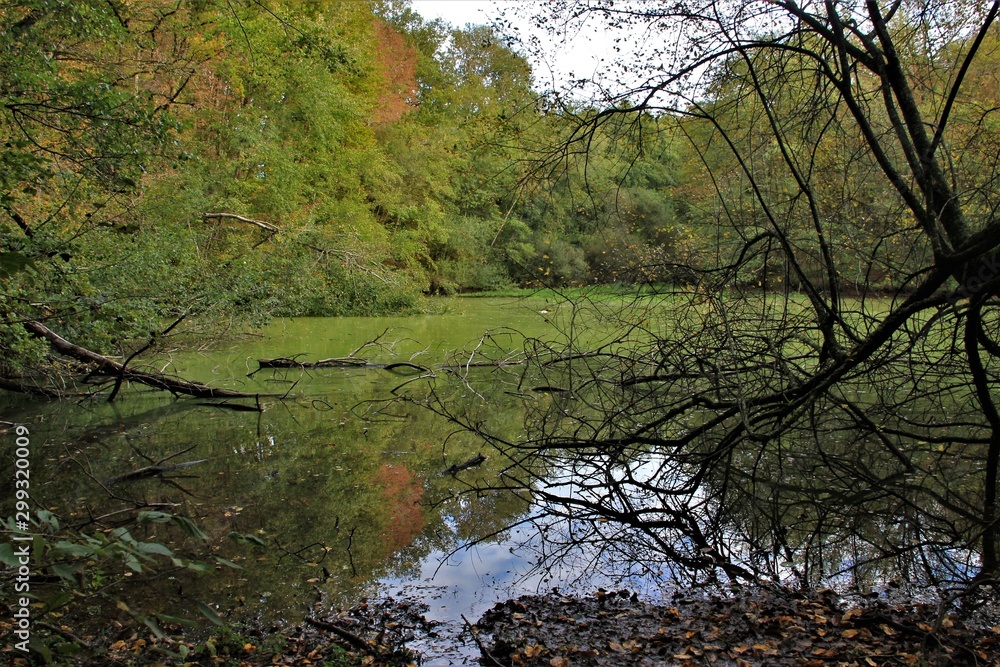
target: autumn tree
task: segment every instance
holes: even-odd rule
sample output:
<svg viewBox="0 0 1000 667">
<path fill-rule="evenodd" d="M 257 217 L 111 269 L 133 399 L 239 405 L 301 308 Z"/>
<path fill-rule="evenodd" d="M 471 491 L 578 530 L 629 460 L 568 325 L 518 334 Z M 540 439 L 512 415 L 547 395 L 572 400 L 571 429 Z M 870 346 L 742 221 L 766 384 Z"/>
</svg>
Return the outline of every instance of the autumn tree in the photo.
<svg viewBox="0 0 1000 667">
<path fill-rule="evenodd" d="M 505 38 L 487 26 L 472 26 L 460 30 L 434 23 L 426 24 L 407 9 L 389 15 L 390 22 L 410 36 L 417 47 L 416 74 L 420 85 L 411 111 L 398 122 L 376 129 L 391 170 L 385 179 L 372 185 L 372 197 L 379 220 L 390 230 L 395 263 L 420 277 L 428 292 L 447 293 L 460 289 L 489 289 L 509 284 L 502 252 L 508 240 L 517 234 L 518 224 L 508 224 L 512 208 L 517 204 L 518 171 L 511 168 L 512 154 L 499 138 L 514 130 L 503 120 L 533 108 L 537 96 L 531 87 L 531 69 L 524 57 L 513 51 Z"/>
<path fill-rule="evenodd" d="M 169 112 L 197 68 L 198 56 L 186 48 L 172 49 L 165 44 L 197 18 L 188 11 L 172 12 L 139 3 L 128 8 L 100 3 L 38 2 L 4 3 L 0 75 L 3 85 L 0 131 L 3 135 L 0 246 L 3 286 L 0 298 L 0 346 L 3 350 L 2 376 L 16 374 L 44 360 L 47 345 L 31 336 L 21 325 L 25 318 L 62 319 L 65 333 L 85 345 L 98 346 L 157 327 L 158 309 L 144 292 L 142 274 L 134 276 L 134 288 L 114 293 L 105 286 L 128 260 L 116 250 L 142 251 L 136 200 L 147 171 L 167 150 L 177 121 Z M 157 259 L 146 258 L 147 266 L 170 261 L 171 250 L 163 247 Z"/>
<path fill-rule="evenodd" d="M 3 141 L 0 228 L 1 375 L 5 387 L 49 393 L 66 380 L 50 358 L 51 345 L 63 346 L 59 354 L 78 354 L 48 333 L 95 353 L 86 363 L 105 355 L 126 359 L 172 333 L 211 333 L 240 322 L 252 325 L 276 314 L 359 314 L 412 309 L 419 292 L 411 275 L 390 270 L 390 235 L 370 208 L 371 185 L 391 171 L 373 126 L 396 119 L 377 117 L 384 100 L 404 97 L 414 77 L 393 77 L 378 56 L 383 43 L 407 50 L 406 40 L 379 20 L 369 3 L 177 3 L 38 2 L 9 2 L 2 6 L 4 53 L 0 60 L 4 102 L 0 114 Z"/>
</svg>

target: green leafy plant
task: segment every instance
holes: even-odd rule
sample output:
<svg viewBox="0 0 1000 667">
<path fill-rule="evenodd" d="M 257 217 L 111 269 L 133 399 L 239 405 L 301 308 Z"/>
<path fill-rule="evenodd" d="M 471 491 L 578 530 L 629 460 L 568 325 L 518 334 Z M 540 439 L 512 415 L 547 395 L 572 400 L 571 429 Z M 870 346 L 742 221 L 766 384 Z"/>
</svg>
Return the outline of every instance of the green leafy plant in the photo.
<svg viewBox="0 0 1000 667">
<path fill-rule="evenodd" d="M 135 622 L 144 626 L 159 640 L 165 639 L 164 624 L 194 626 L 193 621 L 127 603 L 121 598 L 124 584 L 172 567 L 201 575 L 213 571 L 216 564 L 233 568 L 241 567 L 226 559 L 216 556 L 209 561 L 184 557 L 160 541 L 145 541 L 134 537 L 133 532 L 149 524 L 161 524 L 175 527 L 184 535 L 199 541 L 207 540 L 205 533 L 187 517 L 163 511 L 140 511 L 128 525 L 105 530 L 83 531 L 64 526 L 57 515 L 47 510 L 37 510 L 32 518 L 31 540 L 21 544 L 30 544 L 32 583 L 27 595 L 39 611 L 33 614 L 33 624 L 44 630 L 56 626 L 50 623 L 87 607 L 113 608 L 123 612 Z M 66 633 L 33 633 L 31 647 L 50 665 L 55 656 L 75 654 L 86 648 L 73 638 L 68 642 Z M 12 581 L 21 563 L 13 542 L 0 543 L 0 562 L 11 567 L 1 576 Z M 208 605 L 198 601 L 195 608 L 214 625 L 223 626 L 225 621 Z M 24 535 L 16 527 L 15 518 L 3 520 L 1 533 L 7 536 Z"/>
</svg>

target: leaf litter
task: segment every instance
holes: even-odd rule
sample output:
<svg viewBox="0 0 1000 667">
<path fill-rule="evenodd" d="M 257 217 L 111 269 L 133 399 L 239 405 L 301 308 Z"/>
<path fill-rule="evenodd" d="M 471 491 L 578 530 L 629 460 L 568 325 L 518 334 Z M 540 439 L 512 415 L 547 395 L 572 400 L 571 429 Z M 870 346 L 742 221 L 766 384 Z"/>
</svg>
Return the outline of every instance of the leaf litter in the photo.
<svg viewBox="0 0 1000 667">
<path fill-rule="evenodd" d="M 565 597 L 558 595 L 524 596 L 495 605 L 476 624 L 483 652 L 482 664 L 518 667 L 621 666 L 658 666 L 778 667 L 788 665 L 803 667 L 839 666 L 853 667 L 970 665 L 1000 667 L 1000 627 L 973 627 L 954 615 L 940 616 L 937 605 L 920 603 L 895 604 L 882 600 L 845 600 L 828 590 L 803 594 L 782 589 L 760 589 L 733 596 L 677 594 L 665 603 L 651 604 L 626 591 L 610 592 L 600 590 L 591 597 Z"/>
<path fill-rule="evenodd" d="M 1000 625 L 974 623 L 955 614 L 942 615 L 935 603 L 891 602 L 884 598 L 842 598 L 832 591 L 806 592 L 761 588 L 730 596 L 687 591 L 653 604 L 631 592 L 599 590 L 591 596 L 528 595 L 496 604 L 468 629 L 481 652 L 480 664 L 489 667 L 579 667 L 583 666 L 758 667 L 812 667 L 955 666 L 1000 667 Z M 195 642 L 173 631 L 160 638 L 118 624 L 120 635 L 106 634 L 103 641 L 80 641 L 95 649 L 99 643 L 107 648 L 76 655 L 74 665 L 163 665 L 165 656 L 170 664 L 253 667 L 343 664 L 400 667 L 422 664 L 424 657 L 408 648 L 416 639 L 437 636 L 436 623 L 423 617 L 428 607 L 418 601 L 387 599 L 366 601 L 343 611 L 317 604 L 302 623 L 292 627 L 249 630 L 240 638 Z M 9 638 L 12 625 L 0 622 L 0 639 Z M 0 650 L 0 661 L 13 656 L 9 645 Z M 29 664 L 22 657 L 12 664 Z"/>
</svg>

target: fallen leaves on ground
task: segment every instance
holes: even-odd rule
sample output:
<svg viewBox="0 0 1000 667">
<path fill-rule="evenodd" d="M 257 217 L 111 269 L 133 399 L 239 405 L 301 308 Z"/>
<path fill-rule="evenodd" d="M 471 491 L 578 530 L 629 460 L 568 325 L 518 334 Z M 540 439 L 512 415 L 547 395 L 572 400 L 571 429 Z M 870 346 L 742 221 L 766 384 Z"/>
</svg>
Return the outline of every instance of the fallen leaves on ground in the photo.
<svg viewBox="0 0 1000 667">
<path fill-rule="evenodd" d="M 642 666 L 665 665 L 687 667 L 709 665 L 745 667 L 796 665 L 802 667 L 882 667 L 886 665 L 918 665 L 922 667 L 969 665 L 1000 667 L 1000 626 L 990 629 L 972 629 L 954 616 L 938 619 L 936 606 L 923 604 L 891 605 L 882 601 L 844 602 L 830 590 L 810 594 L 764 589 L 734 597 L 678 595 L 666 606 L 643 602 L 627 592 L 599 592 L 592 597 L 526 596 L 498 604 L 477 623 L 478 632 L 492 635 L 483 664 L 519 667 Z"/>
<path fill-rule="evenodd" d="M 207 638 L 195 640 L 183 634 L 180 626 L 163 625 L 164 634 L 158 637 L 145 631 L 118 623 L 110 623 L 100 635 L 79 638 L 71 654 L 73 667 L 104 667 L 111 665 L 134 667 L 162 667 L 167 664 L 188 667 L 298 667 L 328 665 L 358 665 L 376 667 L 407 667 L 418 663 L 420 658 L 405 647 L 418 634 L 428 634 L 434 625 L 423 617 L 426 606 L 413 602 L 384 599 L 360 604 L 348 610 L 334 610 L 318 605 L 311 610 L 310 621 L 291 627 L 224 629 Z M 0 621 L 0 663 L 25 667 L 42 662 L 29 662 L 29 657 L 13 648 L 13 624 Z M 58 635 L 48 640 L 58 656 L 60 650 L 52 643 Z"/>
</svg>

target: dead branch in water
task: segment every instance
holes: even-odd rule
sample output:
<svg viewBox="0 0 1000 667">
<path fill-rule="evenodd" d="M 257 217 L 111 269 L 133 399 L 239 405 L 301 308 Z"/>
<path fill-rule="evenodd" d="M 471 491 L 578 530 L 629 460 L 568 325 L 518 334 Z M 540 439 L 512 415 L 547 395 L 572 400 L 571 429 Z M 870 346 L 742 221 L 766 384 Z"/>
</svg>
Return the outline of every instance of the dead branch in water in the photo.
<svg viewBox="0 0 1000 667">
<path fill-rule="evenodd" d="M 94 366 L 91 376 L 99 375 L 116 378 L 125 381 L 140 383 L 153 388 L 167 390 L 174 394 L 190 395 L 199 398 L 258 398 L 258 394 L 213 387 L 200 383 L 169 377 L 160 373 L 133 370 L 107 357 L 69 342 L 39 322 L 28 320 L 22 325 L 34 335 L 47 340 L 53 351 Z"/>
</svg>

